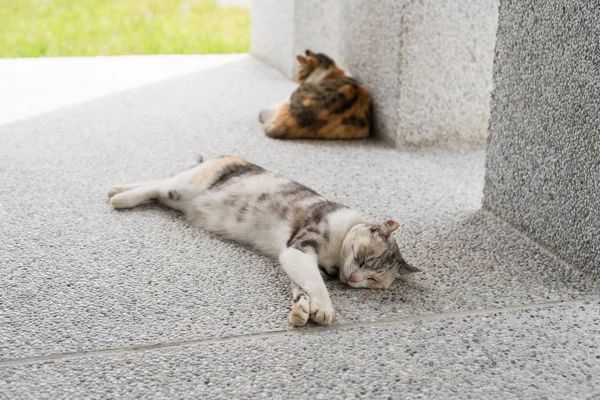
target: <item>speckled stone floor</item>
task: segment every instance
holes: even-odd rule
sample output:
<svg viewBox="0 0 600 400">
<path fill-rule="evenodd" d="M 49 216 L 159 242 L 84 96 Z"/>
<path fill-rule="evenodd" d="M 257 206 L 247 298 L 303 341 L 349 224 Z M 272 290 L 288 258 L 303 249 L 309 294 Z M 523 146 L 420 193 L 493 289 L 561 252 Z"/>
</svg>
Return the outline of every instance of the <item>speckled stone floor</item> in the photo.
<svg viewBox="0 0 600 400">
<path fill-rule="evenodd" d="M 263 136 L 256 117 L 259 109 L 288 95 L 295 84 L 248 56 L 234 56 L 174 73 L 161 70 L 152 56 L 144 61 L 160 78 L 150 80 L 98 92 L 99 98 L 71 94 L 64 108 L 55 109 L 50 95 L 35 105 L 43 114 L 0 115 L 0 267 L 0 398 L 244 398 L 264 396 L 302 398 L 534 398 L 600 398 L 600 350 L 596 344 L 600 328 L 600 284 L 563 263 L 498 218 L 480 210 L 485 158 L 483 149 L 398 151 L 374 141 L 337 143 L 273 141 Z M 186 167 L 197 153 L 207 158 L 222 154 L 236 154 L 300 181 L 332 199 L 356 208 L 372 219 L 396 218 L 402 225 L 396 237 L 407 260 L 424 270 L 384 291 L 354 290 L 333 281 L 328 282 L 337 315 L 333 327 L 292 329 L 286 319 L 291 299 L 288 280 L 272 260 L 188 226 L 176 213 L 151 205 L 124 212 L 112 210 L 105 197 L 107 186 L 117 183 L 162 177 Z M 134 76 L 143 63 L 115 57 L 110 68 L 99 68 L 91 85 L 102 86 L 102 72 Z M 34 87 L 44 87 L 44 61 L 30 60 Z M 78 81 L 76 64 L 64 63 L 64 85 Z M 27 96 L 22 96 L 14 111 L 26 109 Z"/>
</svg>

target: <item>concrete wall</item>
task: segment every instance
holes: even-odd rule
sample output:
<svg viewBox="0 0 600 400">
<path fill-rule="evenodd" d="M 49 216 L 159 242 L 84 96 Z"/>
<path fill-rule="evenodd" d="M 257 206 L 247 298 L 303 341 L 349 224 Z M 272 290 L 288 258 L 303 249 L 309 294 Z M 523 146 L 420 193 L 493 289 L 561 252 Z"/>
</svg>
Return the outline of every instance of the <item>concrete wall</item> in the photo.
<svg viewBox="0 0 600 400">
<path fill-rule="evenodd" d="M 391 0 L 368 1 L 358 0 L 281 0 L 278 7 L 293 8 L 293 56 L 307 49 L 328 53 L 341 65 L 348 68 L 354 76 L 370 87 L 374 98 L 377 135 L 399 147 L 445 146 L 456 147 L 485 144 L 489 114 L 493 53 L 497 15 L 497 0 L 424 0 L 420 2 Z M 288 76 L 293 77 L 294 64 L 291 72 L 288 64 L 289 46 L 268 46 L 263 43 L 275 35 L 276 23 L 269 27 L 253 27 L 278 11 L 269 7 L 270 1 L 255 0 L 253 4 L 253 16 L 261 16 L 253 21 L 252 53 L 276 66 Z M 289 14 L 281 13 L 287 21 Z"/>
<path fill-rule="evenodd" d="M 295 6 L 295 26 L 294 47 L 294 54 L 304 54 L 305 49 L 310 49 L 319 52 L 326 52 L 320 49 L 327 49 L 332 58 L 341 60 L 343 53 L 341 49 L 343 29 L 341 27 L 343 6 L 339 1 L 315 1 L 311 0 L 305 1 L 299 0 L 294 2 Z"/>
<path fill-rule="evenodd" d="M 402 25 L 402 47 L 400 52 L 398 116 L 397 142 L 410 146 L 448 146 L 485 145 L 489 115 L 489 100 L 492 87 L 492 73 L 497 17 L 497 0 L 429 0 L 410 2 L 404 10 Z"/>
<path fill-rule="evenodd" d="M 341 63 L 348 68 L 352 74 L 369 88 L 373 96 L 374 108 L 375 131 L 376 135 L 394 145 L 403 145 L 397 141 L 400 124 L 398 111 L 400 82 L 402 75 L 400 62 L 402 49 L 402 19 L 404 4 L 393 0 L 385 0 L 377 2 L 351 0 L 351 6 L 343 10 L 341 20 L 346 21 L 342 26 L 342 36 L 344 40 L 340 47 L 341 51 Z"/>
<path fill-rule="evenodd" d="M 484 206 L 548 247 L 567 262 L 597 275 L 600 271 L 600 0 L 502 0 L 501 5 L 494 71 L 495 88 L 492 96 L 489 145 L 488 149 Z"/>
<path fill-rule="evenodd" d="M 252 39 L 251 44 L 251 54 L 268 64 L 276 68 L 286 75 L 291 77 L 295 69 L 294 46 L 295 29 L 294 16 L 294 0 L 253 0 L 251 6 L 251 35 Z"/>
</svg>

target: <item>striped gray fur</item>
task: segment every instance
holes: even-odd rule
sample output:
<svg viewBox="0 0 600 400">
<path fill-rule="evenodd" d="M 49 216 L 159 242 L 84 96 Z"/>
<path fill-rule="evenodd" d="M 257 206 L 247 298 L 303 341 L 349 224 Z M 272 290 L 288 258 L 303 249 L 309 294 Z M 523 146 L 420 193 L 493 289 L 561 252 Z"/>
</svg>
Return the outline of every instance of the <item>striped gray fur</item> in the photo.
<svg viewBox="0 0 600 400">
<path fill-rule="evenodd" d="M 216 180 L 212 184 L 210 188 L 218 187 L 227 183 L 231 179 L 245 175 L 257 175 L 266 172 L 263 168 L 253 164 L 239 165 L 241 164 L 233 164 L 225 167 L 220 173 Z"/>
<path fill-rule="evenodd" d="M 329 241 L 329 229 L 324 219 L 328 215 L 344 207 L 343 205 L 324 200 L 309 206 L 305 211 L 305 217 L 301 220 L 297 221 L 287 242 L 288 247 L 296 248 L 302 251 L 307 251 L 312 248 L 315 253 L 318 253 L 321 246 L 326 246 Z"/>
<path fill-rule="evenodd" d="M 223 203 L 232 208 L 231 213 L 236 216 L 237 222 L 241 223 L 247 220 L 257 220 L 255 228 L 260 231 L 263 227 L 265 217 L 285 221 L 290 227 L 290 232 L 286 242 L 287 246 L 304 252 L 319 254 L 328 247 L 330 240 L 330 231 L 326 218 L 333 213 L 347 207 L 327 200 L 315 191 L 301 184 L 268 171 L 259 166 L 249 163 L 248 164 L 227 166 L 220 171 L 215 180 L 209 187 L 210 192 L 221 192 L 240 184 L 252 177 L 262 175 L 279 183 L 268 191 L 259 191 L 249 195 L 237 194 L 234 188 Z M 355 258 L 363 266 L 377 272 L 384 272 L 392 268 L 401 268 L 405 262 L 401 256 L 396 241 L 385 238 L 385 224 L 368 224 L 374 238 L 369 242 L 372 248 L 366 249 L 362 247 L 356 248 Z M 329 268 L 326 273 L 330 274 L 334 269 Z"/>
</svg>

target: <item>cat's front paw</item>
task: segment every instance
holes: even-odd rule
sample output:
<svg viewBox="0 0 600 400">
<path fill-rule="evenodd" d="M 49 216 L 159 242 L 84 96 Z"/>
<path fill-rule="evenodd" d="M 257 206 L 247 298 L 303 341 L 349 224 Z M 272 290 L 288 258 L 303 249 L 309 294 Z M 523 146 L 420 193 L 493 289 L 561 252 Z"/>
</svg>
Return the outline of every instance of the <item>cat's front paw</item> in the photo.
<svg viewBox="0 0 600 400">
<path fill-rule="evenodd" d="M 294 302 L 293 306 L 288 319 L 290 323 L 295 326 L 302 326 L 306 324 L 308 320 L 310 311 L 310 302 L 307 294 L 300 294 Z"/>
<path fill-rule="evenodd" d="M 328 296 L 325 298 L 316 297 L 312 296 L 310 302 L 310 318 L 316 323 L 320 325 L 328 325 L 332 322 L 334 315 L 334 310 L 331 302 Z"/>
</svg>

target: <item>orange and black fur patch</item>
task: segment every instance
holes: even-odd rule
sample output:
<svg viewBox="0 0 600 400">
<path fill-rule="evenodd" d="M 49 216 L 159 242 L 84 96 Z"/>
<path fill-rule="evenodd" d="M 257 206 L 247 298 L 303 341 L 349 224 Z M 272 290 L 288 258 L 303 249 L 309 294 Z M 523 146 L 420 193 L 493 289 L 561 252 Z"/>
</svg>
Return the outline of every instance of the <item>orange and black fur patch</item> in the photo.
<svg viewBox="0 0 600 400">
<path fill-rule="evenodd" d="M 306 56 L 297 55 L 297 59 L 300 65 L 297 74 L 297 79 L 300 85 L 294 92 L 289 100 L 278 109 L 261 111 L 259 119 L 264 125 L 266 135 L 273 138 L 286 139 L 361 139 L 369 136 L 371 125 L 371 96 L 366 87 L 360 84 L 354 79 L 346 75 L 345 71 L 336 66 L 335 62 L 325 54 L 312 52 L 307 49 Z"/>
</svg>

